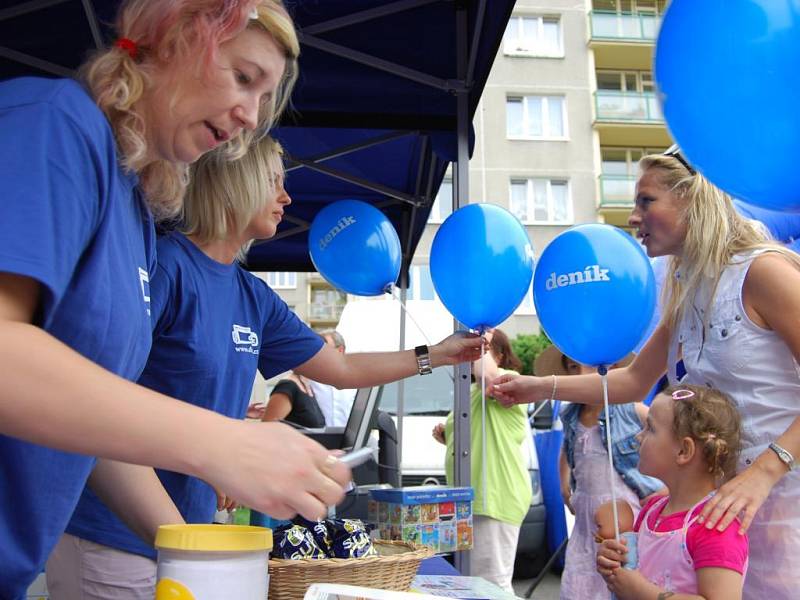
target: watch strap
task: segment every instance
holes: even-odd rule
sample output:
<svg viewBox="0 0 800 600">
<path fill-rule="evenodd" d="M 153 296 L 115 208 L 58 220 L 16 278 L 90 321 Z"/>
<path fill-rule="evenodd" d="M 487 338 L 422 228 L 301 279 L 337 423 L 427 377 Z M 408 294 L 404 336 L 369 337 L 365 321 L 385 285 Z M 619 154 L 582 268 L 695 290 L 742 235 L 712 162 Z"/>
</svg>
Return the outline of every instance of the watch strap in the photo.
<svg viewBox="0 0 800 600">
<path fill-rule="evenodd" d="M 790 471 L 794 469 L 796 465 L 794 456 L 787 450 L 781 446 L 774 442 L 769 444 L 769 448 L 775 452 L 778 457 L 787 467 Z"/>
<path fill-rule="evenodd" d="M 432 368 L 429 347 L 426 345 L 421 345 L 414 348 L 414 350 L 419 374 L 424 375 L 432 373 Z"/>
</svg>

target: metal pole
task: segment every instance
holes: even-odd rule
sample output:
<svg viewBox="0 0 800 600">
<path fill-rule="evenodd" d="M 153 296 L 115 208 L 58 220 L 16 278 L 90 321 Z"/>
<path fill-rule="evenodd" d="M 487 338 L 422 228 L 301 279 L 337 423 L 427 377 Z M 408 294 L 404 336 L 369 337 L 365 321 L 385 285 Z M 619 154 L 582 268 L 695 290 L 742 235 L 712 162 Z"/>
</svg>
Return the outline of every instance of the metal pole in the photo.
<svg viewBox="0 0 800 600">
<path fill-rule="evenodd" d="M 398 381 L 397 412 L 397 430 L 398 438 L 397 447 L 400 484 L 402 487 L 403 467 L 403 433 L 404 411 L 404 394 L 405 382 L 403 378 Z M 399 348 L 400 351 L 405 350 L 406 320 L 406 311 L 401 308 L 400 313 Z M 400 296 L 402 305 L 407 307 L 407 290 L 408 284 L 404 271 L 401 275 L 401 285 Z"/>
<path fill-rule="evenodd" d="M 471 455 L 470 444 L 471 440 L 470 417 L 470 381 L 471 365 L 466 363 L 455 366 L 454 397 L 454 475 L 456 486 L 469 486 L 471 482 Z M 454 211 L 466 204 L 468 196 L 469 156 L 469 96 L 466 86 L 462 86 L 455 92 L 457 105 L 457 160 L 453 167 L 453 207 Z M 457 78 L 461 81 L 466 80 L 468 65 L 468 16 L 466 3 L 458 3 L 456 10 L 456 46 Z M 471 552 L 467 551 L 455 552 L 455 568 L 464 575 L 469 575 L 471 571 Z M 466 329 L 462 324 L 454 322 L 456 331 Z"/>
</svg>

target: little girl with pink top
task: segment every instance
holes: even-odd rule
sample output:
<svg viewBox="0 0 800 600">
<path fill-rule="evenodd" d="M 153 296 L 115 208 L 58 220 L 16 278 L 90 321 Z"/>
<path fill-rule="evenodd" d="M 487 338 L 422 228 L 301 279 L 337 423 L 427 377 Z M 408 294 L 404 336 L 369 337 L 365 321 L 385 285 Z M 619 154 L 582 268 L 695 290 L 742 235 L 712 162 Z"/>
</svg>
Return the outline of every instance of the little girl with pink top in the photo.
<svg viewBox="0 0 800 600">
<path fill-rule="evenodd" d="M 722 531 L 710 529 L 698 522 L 698 516 L 719 485 L 734 474 L 740 446 L 741 427 L 739 413 L 728 397 L 717 390 L 694 385 L 680 385 L 668 389 L 653 400 L 645 428 L 640 434 L 640 472 L 661 479 L 668 487 L 670 495 L 652 498 L 642 507 L 633 529 L 637 532 L 638 564 L 636 569 L 623 568 L 627 558 L 626 546 L 612 539 L 604 541 L 598 552 L 597 568 L 612 592 L 621 600 L 697 600 L 736 600 L 742 598 L 742 588 L 748 560 L 748 537 L 740 531 L 740 523 L 735 521 Z"/>
</svg>

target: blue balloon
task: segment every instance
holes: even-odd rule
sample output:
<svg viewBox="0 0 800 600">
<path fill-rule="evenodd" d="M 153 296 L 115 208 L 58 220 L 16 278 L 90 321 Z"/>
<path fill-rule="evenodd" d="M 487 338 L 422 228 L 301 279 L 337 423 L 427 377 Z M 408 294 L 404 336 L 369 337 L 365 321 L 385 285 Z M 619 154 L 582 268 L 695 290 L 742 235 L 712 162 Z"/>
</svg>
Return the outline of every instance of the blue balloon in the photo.
<svg viewBox="0 0 800 600">
<path fill-rule="evenodd" d="M 738 212 L 747 218 L 757 220 L 764 224 L 774 239 L 783 243 L 787 243 L 800 238 L 800 214 L 777 211 L 766 209 L 748 204 L 739 200 L 734 200 L 734 204 Z"/>
<path fill-rule="evenodd" d="M 309 249 L 312 262 L 323 277 L 335 287 L 352 294 L 366 296 L 379 295 L 388 291 L 398 278 L 401 262 L 401 247 L 397 232 L 384 214 L 376 208 L 364 202 L 356 200 L 344 200 L 333 203 L 319 212 L 312 223 L 309 233 Z"/>
<path fill-rule="evenodd" d="M 443 304 L 456 319 L 471 329 L 480 330 L 498 325 L 508 318 L 523 300 L 530 286 L 533 270 L 533 251 L 525 229 L 519 221 L 507 210 L 492 204 L 479 203 L 468 205 L 452 213 L 439 228 L 433 241 L 430 257 L 431 276 L 437 293 Z"/>
<path fill-rule="evenodd" d="M 664 115 L 672 135 L 687 159 L 713 183 L 733 196 L 755 205 L 776 210 L 800 211 L 800 172 L 795 161 L 800 149 L 800 111 L 797 106 L 800 95 L 800 6 L 796 0 L 672 0 L 662 21 L 655 54 L 655 76 Z"/>
<path fill-rule="evenodd" d="M 620 229 L 605 224 L 587 224 L 573 227 L 561 233 L 546 247 L 539 260 L 534 276 L 534 301 L 541 326 L 556 346 L 566 355 L 581 363 L 596 366 L 614 364 L 635 349 L 648 330 L 656 304 L 656 282 L 650 262 L 641 247 L 631 236 Z"/>
</svg>

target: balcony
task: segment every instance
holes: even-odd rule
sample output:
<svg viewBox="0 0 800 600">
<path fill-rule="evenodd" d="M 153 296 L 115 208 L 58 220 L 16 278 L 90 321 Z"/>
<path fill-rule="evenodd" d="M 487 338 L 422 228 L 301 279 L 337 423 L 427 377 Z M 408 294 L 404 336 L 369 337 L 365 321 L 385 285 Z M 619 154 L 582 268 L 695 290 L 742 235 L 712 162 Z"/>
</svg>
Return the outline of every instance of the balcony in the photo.
<svg viewBox="0 0 800 600">
<path fill-rule="evenodd" d="M 600 144 L 604 146 L 654 147 L 667 147 L 672 143 L 669 136 L 654 93 L 650 92 L 639 93 L 608 90 L 598 90 L 595 94 L 595 115 L 594 128 L 598 131 Z"/>
<path fill-rule="evenodd" d="M 628 92 L 608 90 L 598 90 L 595 95 L 596 121 L 657 123 L 663 125 L 664 119 L 653 92 Z"/>
<path fill-rule="evenodd" d="M 660 18 L 653 14 L 644 14 L 622 13 L 603 11 L 590 11 L 590 37 L 592 41 L 607 41 L 632 43 L 644 43 L 653 44 L 657 37 Z"/>
<path fill-rule="evenodd" d="M 595 67 L 599 69 L 652 70 L 654 49 L 660 18 L 654 15 L 592 11 L 589 15 L 589 26 L 590 30 L 589 45 L 594 54 Z"/>
<path fill-rule="evenodd" d="M 635 195 L 635 189 L 636 177 L 629 175 L 609 175 L 605 174 L 599 176 L 600 188 L 600 204 L 601 208 L 609 207 L 631 209 Z"/>
<path fill-rule="evenodd" d="M 308 315 L 309 319 L 312 323 L 318 322 L 333 323 L 338 323 L 344 308 L 345 304 L 323 304 L 313 303 L 309 305 L 309 311 Z"/>
<path fill-rule="evenodd" d="M 626 229 L 629 229 L 627 222 L 634 204 L 636 177 L 628 175 L 612 175 L 604 174 L 599 176 L 600 200 L 598 212 L 605 223 Z"/>
</svg>

